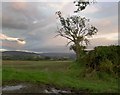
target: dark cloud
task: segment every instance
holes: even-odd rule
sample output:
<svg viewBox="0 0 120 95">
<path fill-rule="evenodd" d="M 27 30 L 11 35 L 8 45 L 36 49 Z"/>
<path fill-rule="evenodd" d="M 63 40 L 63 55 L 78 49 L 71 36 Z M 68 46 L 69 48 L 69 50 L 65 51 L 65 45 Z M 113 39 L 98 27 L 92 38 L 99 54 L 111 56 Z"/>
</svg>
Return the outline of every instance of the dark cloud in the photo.
<svg viewBox="0 0 120 95">
<path fill-rule="evenodd" d="M 9 36 L 21 38 L 25 40 L 26 42 L 27 43 L 23 46 L 16 45 L 16 43 L 14 42 L 8 42 L 4 41 L 3 49 L 17 50 L 21 50 L 19 49 L 26 50 L 40 52 L 70 52 L 68 47 L 65 46 L 66 40 L 62 39 L 63 38 L 59 39 L 53 37 L 58 33 L 56 33 L 57 29 L 57 20 L 55 14 L 55 12 L 59 9 L 66 15 L 72 14 L 74 10 L 74 5 L 71 4 L 73 3 L 64 3 L 64 4 L 59 2 L 53 3 L 54 2 L 49 3 L 45 2 L 26 2 L 22 3 L 18 2 L 4 2 L 2 5 L 2 23 L 3 33 Z M 112 17 L 117 16 L 116 9 L 116 4 L 110 3 L 102 3 L 97 5 L 101 6 L 101 9 L 97 11 L 94 13 L 86 13 L 86 15 L 94 19 L 91 19 L 99 29 L 102 34 L 111 33 L 116 29 L 116 21 L 117 21 L 116 17 L 114 18 Z M 92 40 L 92 44 L 91 47 L 93 47 L 99 43 L 109 44 L 115 44 L 115 41 L 111 41 L 104 39 L 98 39 L 96 40 Z M 106 25 L 105 23 L 106 20 Z M 110 23 L 109 21 L 110 19 Z"/>
<path fill-rule="evenodd" d="M 21 13 L 16 11 L 16 13 L 13 9 L 12 11 L 12 7 L 10 5 L 13 3 L 3 3 L 2 6 L 2 27 L 5 28 L 11 28 L 22 29 L 26 29 L 28 26 L 28 22 L 26 20 L 28 19 L 24 16 L 25 15 Z"/>
<path fill-rule="evenodd" d="M 45 44 L 44 42 L 51 36 L 52 37 L 56 36 L 52 33 L 54 32 L 55 34 L 55 29 L 53 29 L 57 26 L 54 24 L 54 26 L 52 21 L 54 18 L 54 23 L 55 21 L 54 14 L 50 14 L 50 12 L 47 12 L 47 8 L 44 6 L 47 6 L 43 3 L 27 3 L 25 8 L 21 10 L 22 9 L 15 9 L 12 5 L 14 4 L 9 2 L 7 3 L 3 3 L 3 10 L 2 8 L 3 14 L 3 19 L 2 23 L 3 29 L 3 33 L 7 34 L 12 36 L 13 35 L 16 37 L 20 37 L 25 38 L 25 39 L 27 43 L 25 46 L 25 48 L 30 48 L 30 49 L 43 46 Z M 35 20 L 38 23 L 34 23 Z M 50 16 L 52 15 L 53 17 Z"/>
<path fill-rule="evenodd" d="M 13 2 L 4 2 L 2 6 L 2 17 L 3 15 L 2 22 L 3 29 L 4 27 L 7 28 L 5 27 L 10 28 L 25 29 L 26 29 L 32 26 L 34 22 L 34 21 L 38 21 L 40 22 L 45 19 L 49 16 L 49 14 L 45 14 L 48 12 L 44 12 L 48 10 L 46 9 L 44 4 L 42 3 L 26 3 L 23 8 L 19 7 L 17 9 L 17 5 L 15 6 L 14 4 L 22 5 L 21 2 L 11 3 Z"/>
</svg>

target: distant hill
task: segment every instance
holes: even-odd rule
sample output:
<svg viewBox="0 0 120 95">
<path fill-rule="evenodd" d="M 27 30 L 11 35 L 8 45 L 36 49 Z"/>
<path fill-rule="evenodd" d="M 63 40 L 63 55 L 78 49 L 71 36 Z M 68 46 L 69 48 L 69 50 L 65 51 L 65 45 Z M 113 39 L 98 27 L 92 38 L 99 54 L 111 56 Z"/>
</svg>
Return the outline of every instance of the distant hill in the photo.
<svg viewBox="0 0 120 95">
<path fill-rule="evenodd" d="M 71 59 L 75 59 L 75 54 L 71 53 L 43 53 L 37 54 L 39 53 L 30 52 L 16 51 L 6 51 L 2 52 L 2 59 L 5 60 L 62 60 Z"/>
<path fill-rule="evenodd" d="M 16 51 L 6 51 L 2 52 L 2 59 L 5 60 L 33 60 L 42 59 L 42 57 L 38 54 L 30 52 Z"/>
<path fill-rule="evenodd" d="M 27 55 L 25 56 L 33 55 L 31 56 L 35 55 L 39 55 L 40 54 L 29 52 L 17 51 L 4 51 L 3 53 L 2 51 L 2 56 L 24 56 Z"/>
</svg>

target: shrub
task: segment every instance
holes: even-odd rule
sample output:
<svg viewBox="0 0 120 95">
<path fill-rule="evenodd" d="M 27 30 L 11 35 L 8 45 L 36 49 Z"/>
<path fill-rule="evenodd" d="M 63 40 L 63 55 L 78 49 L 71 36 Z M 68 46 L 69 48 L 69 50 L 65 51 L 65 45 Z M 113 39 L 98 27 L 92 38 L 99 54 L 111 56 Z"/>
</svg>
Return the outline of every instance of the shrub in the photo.
<svg viewBox="0 0 120 95">
<path fill-rule="evenodd" d="M 99 67 L 100 71 L 104 71 L 110 73 L 108 72 L 113 72 L 113 63 L 109 60 L 108 59 L 104 60 L 103 62 L 101 62 Z"/>
<path fill-rule="evenodd" d="M 94 50 L 88 52 L 88 54 L 86 54 L 86 60 L 85 64 L 86 62 L 86 67 L 88 68 L 92 68 L 92 70 L 104 72 L 110 73 L 114 73 L 114 74 L 118 75 L 119 69 L 120 71 L 120 64 L 119 66 L 120 57 L 119 59 L 120 53 L 120 46 L 97 46 L 99 47 L 95 47 Z"/>
</svg>

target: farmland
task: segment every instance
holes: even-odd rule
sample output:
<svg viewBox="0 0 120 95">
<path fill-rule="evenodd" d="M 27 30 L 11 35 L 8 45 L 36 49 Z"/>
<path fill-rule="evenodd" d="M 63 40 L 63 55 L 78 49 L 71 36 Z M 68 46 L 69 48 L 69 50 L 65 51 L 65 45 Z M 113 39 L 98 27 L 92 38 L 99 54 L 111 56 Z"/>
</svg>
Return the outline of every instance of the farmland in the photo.
<svg viewBox="0 0 120 95">
<path fill-rule="evenodd" d="M 84 77 L 83 78 L 84 70 L 84 66 L 79 65 L 72 61 L 7 61 L 3 60 L 2 73 L 2 80 L 3 86 L 9 85 L 13 85 L 23 83 L 27 83 L 35 85 L 47 85 L 54 86 L 58 88 L 65 89 L 73 89 L 79 91 L 80 90 L 91 92 L 117 92 L 118 90 L 118 83 L 117 79 L 113 78 L 109 76 L 105 76 L 108 77 L 104 79 L 100 79 L 98 76 L 90 77 L 92 78 Z"/>
</svg>

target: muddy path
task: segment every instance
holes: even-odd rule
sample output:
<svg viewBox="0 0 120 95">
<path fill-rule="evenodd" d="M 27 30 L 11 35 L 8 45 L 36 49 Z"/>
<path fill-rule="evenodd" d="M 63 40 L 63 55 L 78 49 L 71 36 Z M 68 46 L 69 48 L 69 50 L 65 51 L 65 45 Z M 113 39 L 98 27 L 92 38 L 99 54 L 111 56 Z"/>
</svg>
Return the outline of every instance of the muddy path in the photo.
<svg viewBox="0 0 120 95">
<path fill-rule="evenodd" d="M 36 94 L 40 95 L 38 94 L 43 95 L 45 94 L 50 95 L 64 95 L 68 94 L 73 95 L 79 95 L 83 94 L 88 95 L 89 91 L 87 89 L 85 90 L 77 90 L 73 88 L 63 88 L 52 85 L 46 84 L 37 84 L 23 83 L 16 84 L 18 83 L 15 84 L 5 85 L 2 86 L 2 95 L 36 95 Z"/>
</svg>

